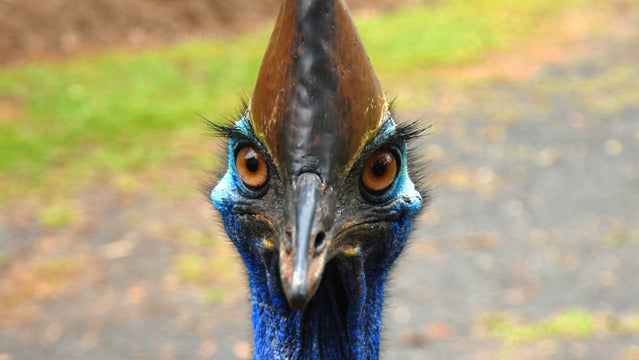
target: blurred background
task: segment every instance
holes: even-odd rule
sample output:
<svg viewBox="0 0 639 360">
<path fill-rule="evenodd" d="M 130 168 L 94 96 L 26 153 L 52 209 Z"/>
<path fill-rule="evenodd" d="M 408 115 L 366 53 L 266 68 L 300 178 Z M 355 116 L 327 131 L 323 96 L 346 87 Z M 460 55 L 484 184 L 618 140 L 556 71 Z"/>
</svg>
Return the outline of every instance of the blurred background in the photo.
<svg viewBox="0 0 639 360">
<path fill-rule="evenodd" d="M 434 199 L 414 232 L 412 243 L 393 274 L 384 321 L 384 359 L 639 359 L 639 37 L 639 0 L 442 0 L 348 1 L 374 66 L 389 97 L 396 98 L 399 121 L 419 119 L 433 126 L 416 151 L 429 162 L 429 182 Z M 202 190 L 213 182 L 211 172 L 224 168 L 224 154 L 201 118 L 220 122 L 238 117 L 242 98 L 250 95 L 280 1 L 64 0 L 0 0 L 0 360 L 35 359 L 251 359 L 252 340 L 245 273 L 238 257 L 228 243 Z"/>
</svg>

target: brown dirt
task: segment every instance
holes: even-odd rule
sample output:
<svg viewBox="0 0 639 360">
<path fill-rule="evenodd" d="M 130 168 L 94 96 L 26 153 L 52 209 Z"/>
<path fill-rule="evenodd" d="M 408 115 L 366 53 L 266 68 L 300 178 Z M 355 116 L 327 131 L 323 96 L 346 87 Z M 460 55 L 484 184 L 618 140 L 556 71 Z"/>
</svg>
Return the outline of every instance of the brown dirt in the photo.
<svg viewBox="0 0 639 360">
<path fill-rule="evenodd" d="M 83 1 L 61 0 L 0 0 L 0 65 L 20 63 L 44 57 L 59 57 L 94 51 L 107 47 L 133 48 L 155 46 L 198 36 L 229 36 L 254 29 L 269 21 L 276 15 L 280 0 L 237 0 L 233 1 L 215 0 L 142 0 L 138 1 L 116 0 L 89 0 Z M 410 3 L 420 2 L 418 0 L 350 0 L 347 5 L 357 12 L 386 10 Z"/>
</svg>

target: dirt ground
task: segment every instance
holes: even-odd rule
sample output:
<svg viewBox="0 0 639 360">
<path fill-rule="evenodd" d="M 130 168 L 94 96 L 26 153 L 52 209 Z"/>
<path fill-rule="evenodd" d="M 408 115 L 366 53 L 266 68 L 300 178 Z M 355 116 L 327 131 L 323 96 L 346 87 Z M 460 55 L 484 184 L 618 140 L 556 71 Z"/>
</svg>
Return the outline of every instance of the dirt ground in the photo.
<svg viewBox="0 0 639 360">
<path fill-rule="evenodd" d="M 237 0 L 233 1 L 215 0 L 148 0 L 138 1 L 116 0 L 92 0 L 82 1 L 60 0 L 2 0 L 0 6 L 0 65 L 24 62 L 43 57 L 58 57 L 99 50 L 108 47 L 133 48 L 155 46 L 190 38 L 208 35 L 229 36 L 259 28 L 276 16 L 280 0 Z M 411 3 L 416 3 L 420 0 L 353 0 L 348 2 L 350 9 L 359 12 L 385 10 Z"/>
<path fill-rule="evenodd" d="M 384 359 L 639 359 L 639 239 L 639 21 L 634 21 L 623 34 L 600 33 L 576 45 L 587 50 L 564 64 L 547 65 L 525 79 L 499 79 L 477 83 L 454 93 L 444 84 L 435 84 L 425 92 L 435 107 L 401 115 L 404 119 L 422 118 L 434 124 L 433 133 L 424 139 L 420 152 L 429 160 L 434 200 L 413 234 L 413 242 L 393 275 L 384 319 Z M 123 192 L 108 186 L 97 186 L 76 199 L 76 207 L 83 210 L 70 229 L 43 227 L 32 215 L 39 204 L 29 202 L 11 205 L 0 213 L 0 305 L 5 309 L 0 320 L 0 359 L 246 359 L 251 357 L 251 334 L 245 281 L 241 263 L 217 227 L 213 210 L 199 194 L 179 199 L 158 199 L 143 191 Z M 106 30 L 87 31 L 74 35 L 75 49 L 65 50 L 60 37 L 66 27 L 83 26 L 74 19 L 119 13 L 95 10 L 108 3 L 137 8 L 138 13 L 124 21 L 132 24 L 157 2 L 93 1 L 75 5 L 68 19 L 36 30 L 38 19 L 20 31 L 17 19 L 29 12 L 41 14 L 45 24 L 48 6 L 65 6 L 61 0 L 42 4 L 29 0 L 0 2 L 2 25 L 14 23 L 16 39 L 9 56 L 1 50 L 4 62 L 45 53 L 49 56 L 94 49 L 90 43 Z M 554 332 L 531 340 L 508 342 L 490 330 L 496 319 L 511 319 L 519 324 L 534 324 L 569 311 L 582 311 L 597 320 L 594 329 L 582 336 Z M 175 41 L 190 31 L 226 31 L 219 22 L 194 21 L 185 10 L 176 20 Z M 105 36 L 99 46 L 129 46 L 131 26 Z M 197 266 L 209 268 L 215 280 L 203 291 L 199 278 L 184 284 Z M 144 21 L 144 36 L 162 38 L 171 27 L 151 27 L 159 16 Z M 182 9 L 197 9 L 197 1 L 183 1 Z M 40 39 L 42 45 L 28 45 L 27 38 Z M 208 256 L 216 261 L 197 265 Z M 16 19 L 6 22 L 8 9 Z M 265 5 L 265 14 L 275 13 Z"/>
</svg>

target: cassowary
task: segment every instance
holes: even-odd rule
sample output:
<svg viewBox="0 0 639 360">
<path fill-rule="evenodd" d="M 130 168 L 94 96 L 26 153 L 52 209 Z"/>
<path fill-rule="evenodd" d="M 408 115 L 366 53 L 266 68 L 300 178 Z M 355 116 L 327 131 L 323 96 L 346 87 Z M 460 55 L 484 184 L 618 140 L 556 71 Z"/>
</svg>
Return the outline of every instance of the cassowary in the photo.
<svg viewBox="0 0 639 360">
<path fill-rule="evenodd" d="M 415 178 L 408 154 L 408 143 L 420 133 L 416 125 L 397 125 L 345 4 L 342 0 L 284 0 L 260 69 L 255 90 L 241 118 L 232 125 L 215 127 L 228 141 L 228 170 L 210 193 L 211 202 L 219 210 L 224 227 L 247 268 L 254 330 L 254 358 L 260 359 L 378 359 L 385 284 L 391 267 L 404 248 L 415 216 L 422 207 L 423 197 L 410 178 Z"/>
</svg>

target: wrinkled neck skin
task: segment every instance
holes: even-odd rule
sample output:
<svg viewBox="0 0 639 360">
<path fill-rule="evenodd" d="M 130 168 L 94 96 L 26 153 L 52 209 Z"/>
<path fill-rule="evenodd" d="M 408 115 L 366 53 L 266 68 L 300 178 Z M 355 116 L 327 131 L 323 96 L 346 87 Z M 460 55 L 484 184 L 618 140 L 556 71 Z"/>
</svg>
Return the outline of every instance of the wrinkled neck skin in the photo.
<svg viewBox="0 0 639 360">
<path fill-rule="evenodd" d="M 385 285 L 389 271 L 404 246 L 411 227 L 412 211 L 406 210 L 393 225 L 392 237 L 376 245 L 359 256 L 335 258 L 327 264 L 320 287 L 308 305 L 302 311 L 294 311 L 289 307 L 281 287 L 278 266 L 277 252 L 267 250 L 251 245 L 259 243 L 259 239 L 252 239 L 239 225 L 233 209 L 233 199 L 228 192 L 225 197 L 213 203 L 221 212 L 225 229 L 240 253 L 247 268 L 251 296 L 255 359 L 378 359 Z M 225 179 L 218 186 L 224 187 Z"/>
<path fill-rule="evenodd" d="M 287 304 L 277 278 L 272 280 L 266 271 L 262 276 L 252 276 L 250 281 L 255 343 L 255 359 L 373 359 L 378 357 L 382 307 L 383 303 L 386 274 L 377 274 L 370 276 L 361 269 L 364 265 L 362 261 L 334 261 L 326 270 L 320 288 L 304 310 L 294 311 Z M 345 279 L 342 274 L 362 274 L 359 278 Z"/>
</svg>

